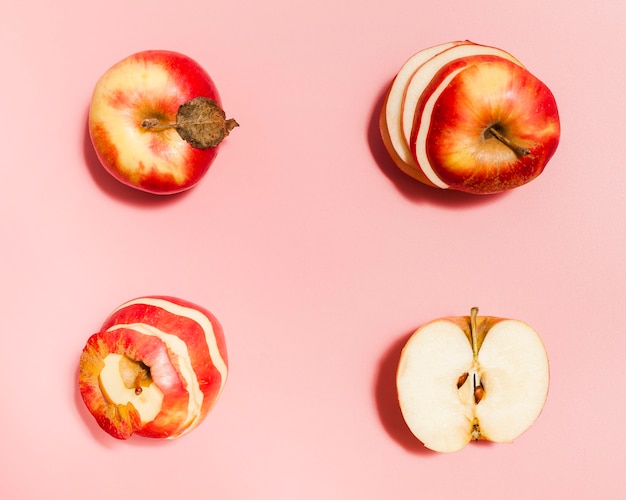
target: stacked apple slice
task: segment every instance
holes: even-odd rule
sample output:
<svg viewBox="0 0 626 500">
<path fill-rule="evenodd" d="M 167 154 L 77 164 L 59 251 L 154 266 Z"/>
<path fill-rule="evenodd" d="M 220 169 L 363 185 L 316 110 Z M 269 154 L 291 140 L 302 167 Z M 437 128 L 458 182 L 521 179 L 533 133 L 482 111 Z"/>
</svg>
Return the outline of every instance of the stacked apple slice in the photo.
<svg viewBox="0 0 626 500">
<path fill-rule="evenodd" d="M 380 114 L 380 130 L 385 147 L 396 165 L 407 174 L 430 186 L 479 194 L 495 193 L 525 184 L 540 174 L 558 146 L 560 131 L 558 111 L 554 97 L 548 88 L 528 71 L 516 58 L 503 50 L 466 41 L 456 41 L 428 48 L 417 53 L 404 64 L 389 88 Z"/>
<path fill-rule="evenodd" d="M 127 439 L 133 434 L 156 438 L 176 438 L 192 430 L 203 420 L 216 401 L 221 392 L 227 377 L 227 356 L 224 336 L 220 324 L 212 314 L 203 308 L 180 299 L 154 296 L 135 299 L 120 306 L 105 321 L 100 332 L 90 337 L 82 353 L 79 368 L 79 389 L 85 404 L 102 429 L 118 439 Z"/>
<path fill-rule="evenodd" d="M 473 308 L 469 317 L 442 318 L 428 323 L 417 330 L 407 342 L 401 355 L 397 375 L 397 388 L 400 407 L 406 422 L 413 434 L 427 447 L 435 451 L 450 452 L 459 450 L 472 440 L 482 439 L 497 442 L 511 442 L 530 427 L 538 417 L 546 400 L 549 384 L 549 364 L 545 349 L 537 333 L 527 324 L 517 320 L 477 316 L 479 309 Z"/>
</svg>

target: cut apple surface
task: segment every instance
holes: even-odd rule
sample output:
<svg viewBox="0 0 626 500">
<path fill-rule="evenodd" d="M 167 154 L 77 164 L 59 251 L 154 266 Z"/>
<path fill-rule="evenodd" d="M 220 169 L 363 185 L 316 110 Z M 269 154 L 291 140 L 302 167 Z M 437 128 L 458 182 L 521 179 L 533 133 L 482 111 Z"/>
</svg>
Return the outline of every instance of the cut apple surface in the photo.
<svg viewBox="0 0 626 500">
<path fill-rule="evenodd" d="M 221 326 L 213 315 L 205 309 L 180 299 L 154 296 L 132 300 L 117 308 L 104 323 L 100 331 L 90 337 L 81 356 L 79 368 L 79 389 L 86 406 L 102 428 L 116 438 L 127 439 L 133 434 L 156 438 L 174 438 L 185 434 L 193 429 L 204 419 L 219 397 L 227 377 L 227 359 L 225 341 Z"/>
<path fill-rule="evenodd" d="M 549 382 L 549 366 L 546 351 L 537 333 L 527 324 L 517 320 L 477 316 L 478 311 L 475 307 L 469 317 L 445 318 L 433 321 L 419 328 L 409 339 L 402 352 L 397 373 L 398 398 L 403 416 L 412 433 L 429 449 L 442 452 L 453 452 L 461 449 L 472 440 L 485 440 L 497 442 L 511 442 L 528 429 L 539 416 L 547 397 Z"/>
<path fill-rule="evenodd" d="M 560 124 L 555 100 L 549 89 L 526 69 L 519 60 L 504 50 L 467 41 L 459 41 L 432 47 L 417 53 L 404 64 L 390 87 L 381 111 L 380 128 L 384 144 L 392 159 L 399 168 L 424 184 L 443 189 L 451 189 L 477 194 L 490 194 L 514 188 L 527 183 L 539 175 L 556 150 L 560 134 Z"/>
</svg>

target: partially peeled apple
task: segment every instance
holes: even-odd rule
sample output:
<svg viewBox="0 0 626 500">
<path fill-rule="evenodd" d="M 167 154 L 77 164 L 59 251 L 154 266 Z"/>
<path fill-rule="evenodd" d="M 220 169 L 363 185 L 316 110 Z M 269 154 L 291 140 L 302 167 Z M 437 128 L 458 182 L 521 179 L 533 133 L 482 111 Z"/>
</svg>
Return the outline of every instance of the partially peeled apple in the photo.
<svg viewBox="0 0 626 500">
<path fill-rule="evenodd" d="M 431 47 L 418 52 L 404 63 L 389 88 L 380 114 L 379 127 L 384 145 L 395 165 L 407 174 L 426 185 L 476 194 L 492 194 L 524 185 L 539 176 L 557 149 L 560 136 L 560 121 L 555 99 L 548 87 L 528 71 L 518 59 L 504 50 L 467 41 L 456 41 Z"/>
<path fill-rule="evenodd" d="M 116 308 L 105 321 L 99 332 L 89 338 L 80 358 L 79 369 L 79 388 L 83 401 L 101 428 L 116 439 L 127 439 L 134 434 L 145 437 L 170 439 L 180 437 L 198 426 L 215 404 L 225 384 L 228 368 L 225 340 L 221 325 L 209 311 L 185 300 L 162 296 L 139 297 Z"/>
<path fill-rule="evenodd" d="M 549 382 L 549 363 L 545 348 L 538 334 L 527 324 L 518 320 L 478 316 L 478 308 L 472 308 L 470 316 L 442 318 L 423 325 L 410 337 L 402 351 L 397 372 L 397 391 L 402 414 L 411 432 L 429 449 L 440 452 L 453 452 L 462 449 L 472 440 L 486 440 L 496 442 L 512 442 L 528 429 L 540 415 L 547 397 Z"/>
</svg>

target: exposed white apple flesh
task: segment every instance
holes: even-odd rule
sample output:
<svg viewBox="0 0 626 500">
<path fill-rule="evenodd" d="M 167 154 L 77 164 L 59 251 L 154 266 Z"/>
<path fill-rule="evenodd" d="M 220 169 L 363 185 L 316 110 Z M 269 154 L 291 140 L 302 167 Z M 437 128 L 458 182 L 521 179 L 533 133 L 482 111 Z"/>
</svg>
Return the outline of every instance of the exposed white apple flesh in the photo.
<svg viewBox="0 0 626 500">
<path fill-rule="evenodd" d="M 404 64 L 392 82 L 384 101 L 380 117 L 380 126 L 384 143 L 389 154 L 396 157 L 394 159 L 399 166 L 409 174 L 418 174 L 419 170 L 414 160 L 403 130 L 402 119 L 407 86 L 416 71 L 429 60 L 440 53 L 452 47 L 469 42 L 456 41 L 442 44 L 425 49 L 415 54 L 408 60 Z"/>
<path fill-rule="evenodd" d="M 397 374 L 398 397 L 403 416 L 412 433 L 429 449 L 442 452 L 458 451 L 471 441 L 480 439 L 498 442 L 511 442 L 528 429 L 539 416 L 547 397 L 549 382 L 549 365 L 545 349 L 537 333 L 527 324 L 517 320 L 477 316 L 478 311 L 475 307 L 469 317 L 439 319 L 422 326 L 409 339 L 402 352 Z"/>
<path fill-rule="evenodd" d="M 103 359 L 104 365 L 99 375 L 99 381 L 104 397 L 116 405 L 125 405 L 132 403 L 138 413 L 142 423 L 152 422 L 161 410 L 163 399 L 163 393 L 149 376 L 149 368 L 120 354 L 110 353 Z"/>
</svg>

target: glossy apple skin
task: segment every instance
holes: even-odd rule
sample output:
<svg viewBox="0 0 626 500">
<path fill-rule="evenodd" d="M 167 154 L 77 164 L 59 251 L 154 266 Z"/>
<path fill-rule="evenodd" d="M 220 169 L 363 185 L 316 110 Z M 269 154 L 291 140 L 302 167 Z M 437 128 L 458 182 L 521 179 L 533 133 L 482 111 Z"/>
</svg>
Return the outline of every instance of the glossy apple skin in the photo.
<svg viewBox="0 0 626 500">
<path fill-rule="evenodd" d="M 426 150 L 429 161 L 436 175 L 452 189 L 477 194 L 491 194 L 518 187 L 529 182 L 542 173 L 548 161 L 556 151 L 560 136 L 559 116 L 555 99 L 548 87 L 521 66 L 500 57 L 477 56 L 452 64 L 440 71 L 440 75 L 450 74 L 454 65 L 466 65 L 450 82 L 439 96 L 430 116 L 430 127 L 426 140 Z M 507 147 L 493 138 L 485 140 L 484 131 L 495 123 L 510 138 L 531 152 L 525 156 L 519 158 Z M 438 76 L 431 85 L 435 87 L 441 82 L 442 76 Z M 420 119 L 418 112 L 416 121 Z"/>
<path fill-rule="evenodd" d="M 134 299 L 117 308 L 104 322 L 99 332 L 89 338 L 81 356 L 79 375 L 79 391 L 88 409 L 102 429 L 117 439 L 128 439 L 133 434 L 153 438 L 178 438 L 198 426 L 214 406 L 225 384 L 228 367 L 228 361 L 224 333 L 219 321 L 208 310 L 185 300 L 163 296 L 152 296 Z M 142 422 L 138 413 L 131 405 L 116 404 L 108 400 L 99 384 L 99 374 L 102 368 L 102 360 L 110 353 L 117 353 L 136 361 L 140 361 L 149 367 L 152 378 L 164 395 L 160 411 L 154 420 L 148 423 Z M 142 333 L 146 328 L 177 337 L 185 344 L 189 357 L 190 364 L 203 397 L 201 407 L 191 415 L 189 410 L 190 384 L 181 369 L 182 361 L 168 344 L 155 335 Z"/>
<path fill-rule="evenodd" d="M 108 70 L 96 84 L 90 105 L 88 126 L 91 139 L 98 158 L 106 170 L 122 183 L 140 190 L 156 194 L 174 194 L 188 189 L 197 184 L 206 173 L 216 156 L 218 148 L 198 149 L 185 142 L 175 129 L 158 131 L 146 130 L 141 125 L 144 120 L 155 118 L 164 124 L 175 123 L 178 109 L 184 103 L 196 97 L 202 96 L 215 100 L 221 108 L 221 100 L 214 82 L 209 75 L 196 61 L 185 55 L 176 52 L 160 50 L 149 50 L 134 54 L 121 61 Z"/>
</svg>

